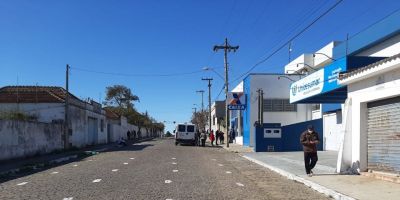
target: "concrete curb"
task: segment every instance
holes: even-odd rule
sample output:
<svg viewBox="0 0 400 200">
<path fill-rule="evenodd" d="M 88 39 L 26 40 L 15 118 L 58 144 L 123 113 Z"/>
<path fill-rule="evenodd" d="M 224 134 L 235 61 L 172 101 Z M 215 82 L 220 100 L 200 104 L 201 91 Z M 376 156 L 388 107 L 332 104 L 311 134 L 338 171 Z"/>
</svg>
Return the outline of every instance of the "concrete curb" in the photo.
<svg viewBox="0 0 400 200">
<path fill-rule="evenodd" d="M 333 198 L 337 200 L 355 200 L 355 199 L 346 195 L 340 193 L 333 190 L 320 185 L 316 183 L 303 178 L 275 167 L 267 164 L 263 162 L 257 160 L 244 155 L 240 155 L 244 158 L 250 161 L 269 169 L 291 180 L 293 180 L 303 184 L 311 188 L 316 191 L 326 195 L 327 196 Z"/>
</svg>

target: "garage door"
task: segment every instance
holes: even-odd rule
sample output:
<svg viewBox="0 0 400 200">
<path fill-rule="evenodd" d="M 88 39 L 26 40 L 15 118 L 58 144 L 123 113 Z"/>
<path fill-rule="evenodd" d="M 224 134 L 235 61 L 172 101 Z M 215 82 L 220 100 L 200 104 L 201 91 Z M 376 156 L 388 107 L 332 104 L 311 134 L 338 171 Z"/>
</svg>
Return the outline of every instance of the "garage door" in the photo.
<svg viewBox="0 0 400 200">
<path fill-rule="evenodd" d="M 368 169 L 372 170 L 399 173 L 400 171 L 400 97 L 389 99 L 368 103 Z"/>
</svg>

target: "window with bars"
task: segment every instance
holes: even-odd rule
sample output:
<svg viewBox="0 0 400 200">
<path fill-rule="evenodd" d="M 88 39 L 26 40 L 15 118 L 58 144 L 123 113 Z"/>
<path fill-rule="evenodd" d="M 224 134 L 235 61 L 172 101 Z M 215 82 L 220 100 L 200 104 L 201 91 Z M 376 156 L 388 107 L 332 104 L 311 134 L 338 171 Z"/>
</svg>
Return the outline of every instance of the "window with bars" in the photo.
<svg viewBox="0 0 400 200">
<path fill-rule="evenodd" d="M 297 110 L 297 105 L 295 104 L 290 104 L 290 103 L 289 99 L 264 99 L 263 102 L 263 111 L 266 112 L 296 112 Z"/>
</svg>

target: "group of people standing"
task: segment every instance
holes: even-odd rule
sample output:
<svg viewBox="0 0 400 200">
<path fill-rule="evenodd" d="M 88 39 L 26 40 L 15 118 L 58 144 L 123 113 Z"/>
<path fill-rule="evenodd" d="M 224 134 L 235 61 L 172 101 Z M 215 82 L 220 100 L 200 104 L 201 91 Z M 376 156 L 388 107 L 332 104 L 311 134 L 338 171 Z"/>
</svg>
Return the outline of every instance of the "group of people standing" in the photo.
<svg viewBox="0 0 400 200">
<path fill-rule="evenodd" d="M 214 140 L 217 146 L 218 144 L 218 139 L 221 145 L 222 144 L 224 143 L 224 132 L 217 130 L 214 135 L 214 131 L 212 129 L 210 133 L 207 132 L 207 133 L 203 130 L 200 134 L 200 132 L 197 133 L 197 137 L 198 145 L 204 147 L 206 142 L 207 138 L 208 137 L 210 141 L 212 146 L 214 146 Z"/>
<path fill-rule="evenodd" d="M 221 131 L 217 130 L 214 135 L 214 131 L 212 129 L 210 135 L 209 133 L 209 138 L 211 142 L 211 145 L 214 146 L 214 142 L 215 140 L 215 144 L 218 145 L 218 139 L 221 145 L 222 144 L 224 143 L 224 133 Z"/>
</svg>

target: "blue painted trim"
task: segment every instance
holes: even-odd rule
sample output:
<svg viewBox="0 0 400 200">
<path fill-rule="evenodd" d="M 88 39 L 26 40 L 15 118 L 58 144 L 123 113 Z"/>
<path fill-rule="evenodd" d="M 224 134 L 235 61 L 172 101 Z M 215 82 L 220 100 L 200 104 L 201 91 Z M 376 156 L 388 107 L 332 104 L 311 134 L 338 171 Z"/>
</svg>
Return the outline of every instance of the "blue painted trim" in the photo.
<svg viewBox="0 0 400 200">
<path fill-rule="evenodd" d="M 400 11 L 398 11 L 393 13 L 389 16 L 382 20 L 376 23 L 359 33 L 351 37 L 347 42 L 345 41 L 338 45 L 333 49 L 333 58 L 338 59 L 346 56 L 346 46 L 347 48 L 347 55 L 349 56 L 358 54 L 358 53 L 394 36 L 395 35 L 400 33 Z"/>
<path fill-rule="evenodd" d="M 250 129 L 253 128 L 253 124 L 251 124 L 251 115 L 250 111 L 251 107 L 251 104 L 249 99 L 251 91 L 251 86 L 250 84 L 251 76 L 247 76 L 243 81 L 243 89 L 247 104 L 245 110 L 243 110 L 243 145 L 246 146 L 250 146 Z"/>
<path fill-rule="evenodd" d="M 330 112 L 338 110 L 341 110 L 341 104 L 322 104 L 322 109 L 321 107 L 322 113 Z"/>
</svg>

